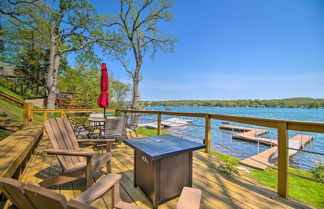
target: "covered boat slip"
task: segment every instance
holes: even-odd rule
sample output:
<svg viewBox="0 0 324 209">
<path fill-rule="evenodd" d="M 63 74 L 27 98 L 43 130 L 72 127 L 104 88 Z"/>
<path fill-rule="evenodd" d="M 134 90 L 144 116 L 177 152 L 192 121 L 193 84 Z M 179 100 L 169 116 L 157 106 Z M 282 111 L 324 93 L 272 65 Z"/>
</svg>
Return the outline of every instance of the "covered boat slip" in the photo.
<svg viewBox="0 0 324 209">
<path fill-rule="evenodd" d="M 243 174 L 240 176 L 231 176 L 218 170 L 216 166 L 220 161 L 218 158 L 211 154 L 206 153 L 202 151 L 195 151 L 193 155 L 193 187 L 201 189 L 202 193 L 201 208 L 296 208 L 311 208 L 294 200 L 280 198 L 275 191 L 264 186 L 258 182 Z M 112 148 L 112 172 L 122 174 L 120 194 L 123 201 L 149 208 L 153 208 L 151 202 L 139 188 L 135 188 L 133 179 L 134 163 L 134 150 L 124 144 Z M 35 151 L 19 179 L 24 182 L 30 182 L 37 184 L 47 177 L 55 175 L 60 172 L 61 167 L 59 165 L 56 156 L 50 156 L 45 153 L 45 149 L 52 148 L 49 140 L 45 134 L 41 139 Z M 84 178 L 61 185 L 53 186 L 49 188 L 62 194 L 68 199 L 74 198 L 81 194 L 86 188 L 86 184 Z M 111 191 L 96 203 L 96 207 L 101 208 L 111 208 Z M 179 198 L 176 198 L 159 205 L 160 209 L 170 208 L 175 208 Z M 94 179 L 95 181 L 103 177 L 106 173 L 106 167 L 95 175 Z M 93 149 L 90 147 L 84 147 L 87 149 Z"/>
</svg>

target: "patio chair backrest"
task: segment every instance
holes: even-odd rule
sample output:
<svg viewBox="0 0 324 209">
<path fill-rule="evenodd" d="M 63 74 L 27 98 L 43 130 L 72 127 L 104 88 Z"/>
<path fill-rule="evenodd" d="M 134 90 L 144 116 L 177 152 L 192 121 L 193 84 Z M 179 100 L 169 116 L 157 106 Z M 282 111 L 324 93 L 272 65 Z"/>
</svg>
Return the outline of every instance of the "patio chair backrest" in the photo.
<svg viewBox="0 0 324 209">
<path fill-rule="evenodd" d="M 80 150 L 79 146 L 77 141 L 73 130 L 71 124 L 68 119 L 56 118 L 48 120 L 44 123 L 46 131 L 52 144 L 54 149 L 65 150 Z M 65 171 L 72 167 L 76 164 L 85 161 L 85 158 L 81 157 L 73 156 L 66 156 L 58 155 L 57 157 L 61 166 L 62 166 L 63 170 Z"/>
<path fill-rule="evenodd" d="M 140 120 L 141 114 L 139 113 L 129 113 L 128 116 L 127 121 L 127 125 L 126 123 L 127 128 L 134 130 L 137 128 L 140 122 Z"/>
<path fill-rule="evenodd" d="M 4 178 L 0 178 L 0 189 L 4 194 L 14 205 L 20 209 L 34 209 L 33 205 L 30 202 L 25 196 L 24 190 L 23 189 L 24 183 L 18 181 L 14 179 Z"/>
<path fill-rule="evenodd" d="M 126 119 L 124 115 L 119 115 L 121 116 L 113 117 L 107 117 L 105 121 L 106 121 L 105 124 L 104 131 L 104 135 L 110 135 L 119 134 L 123 135 L 125 131 Z"/>
<path fill-rule="evenodd" d="M 23 188 L 25 192 L 25 196 L 31 201 L 34 206 L 35 209 L 45 209 L 43 208 L 50 209 L 66 209 L 67 205 L 67 201 L 65 197 L 62 195 L 58 193 L 42 187 L 30 184 L 26 184 Z"/>
</svg>

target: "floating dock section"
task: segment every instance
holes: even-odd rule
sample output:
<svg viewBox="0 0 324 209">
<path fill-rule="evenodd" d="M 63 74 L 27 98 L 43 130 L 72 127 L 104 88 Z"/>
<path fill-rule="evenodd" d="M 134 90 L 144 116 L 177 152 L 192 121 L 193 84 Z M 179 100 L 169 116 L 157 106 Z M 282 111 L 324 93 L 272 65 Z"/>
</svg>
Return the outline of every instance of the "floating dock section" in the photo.
<svg viewBox="0 0 324 209">
<path fill-rule="evenodd" d="M 238 126 L 222 125 L 219 129 L 238 131 L 244 132 L 237 134 L 233 135 L 233 138 L 243 140 L 260 143 L 267 145 L 271 145 L 272 147 L 258 154 L 245 159 L 240 161 L 240 164 L 257 169 L 262 170 L 266 169 L 269 166 L 277 162 L 278 154 L 277 140 L 258 137 L 260 135 L 268 133 L 268 130 L 262 129 L 258 129 Z M 289 139 L 289 148 L 300 149 L 306 144 L 310 142 L 313 138 L 312 136 L 299 134 Z M 289 149 L 289 157 L 293 156 L 293 155 L 297 154 L 298 150 L 293 150 Z"/>
<path fill-rule="evenodd" d="M 237 126 L 226 125 L 222 125 L 221 127 L 220 125 L 220 129 L 226 130 L 230 130 L 234 131 L 243 132 L 243 133 L 236 134 L 232 136 L 235 139 L 245 140 L 247 141 L 258 142 L 262 144 L 269 145 L 277 145 L 277 140 L 270 139 L 259 137 L 257 136 L 265 134 L 269 132 L 269 130 L 265 129 L 261 129 L 245 127 Z"/>
<path fill-rule="evenodd" d="M 266 169 L 269 166 L 277 162 L 278 154 L 278 148 L 279 147 L 275 146 L 262 152 L 258 154 L 240 161 L 240 164 L 257 169 L 262 170 Z M 299 149 L 303 148 L 304 145 L 311 141 L 313 137 L 309 135 L 303 135 L 299 134 L 289 139 L 289 148 Z M 298 150 L 289 150 L 289 157 L 293 156 L 293 155 L 297 154 Z"/>
</svg>

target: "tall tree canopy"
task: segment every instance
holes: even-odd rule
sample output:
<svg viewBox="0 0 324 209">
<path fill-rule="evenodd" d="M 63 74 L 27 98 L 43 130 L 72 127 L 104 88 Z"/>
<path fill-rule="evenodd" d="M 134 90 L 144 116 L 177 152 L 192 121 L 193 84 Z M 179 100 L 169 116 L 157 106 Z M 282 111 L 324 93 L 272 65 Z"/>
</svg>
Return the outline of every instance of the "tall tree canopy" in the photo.
<svg viewBox="0 0 324 209">
<path fill-rule="evenodd" d="M 47 78 L 47 85 L 48 97 L 47 108 L 52 110 L 55 106 L 56 90 L 57 77 L 61 59 L 63 55 L 72 52 L 79 51 L 92 46 L 100 40 L 103 36 L 103 30 L 100 17 L 90 3 L 86 0 L 60 0 L 57 5 L 47 8 L 44 13 L 46 20 L 44 26 L 48 32 L 50 41 L 49 64 Z"/>
<path fill-rule="evenodd" d="M 165 52 L 169 52 L 173 51 L 174 45 L 176 39 L 169 34 L 163 33 L 159 28 L 160 22 L 170 22 L 173 18 L 173 16 L 169 9 L 175 4 L 172 0 L 120 0 L 120 10 L 118 15 L 112 18 L 111 22 L 109 22 L 108 26 L 116 26 L 123 41 L 122 47 L 114 51 L 116 57 L 121 63 L 132 79 L 133 83 L 132 92 L 132 98 L 131 107 L 135 109 L 139 108 L 139 99 L 140 95 L 139 90 L 139 83 L 141 79 L 140 71 L 143 64 L 143 58 L 145 54 L 150 53 L 151 57 L 153 57 L 157 50 L 161 49 Z M 127 59 L 132 56 L 131 60 Z M 107 46 L 111 48 L 111 44 Z"/>
</svg>

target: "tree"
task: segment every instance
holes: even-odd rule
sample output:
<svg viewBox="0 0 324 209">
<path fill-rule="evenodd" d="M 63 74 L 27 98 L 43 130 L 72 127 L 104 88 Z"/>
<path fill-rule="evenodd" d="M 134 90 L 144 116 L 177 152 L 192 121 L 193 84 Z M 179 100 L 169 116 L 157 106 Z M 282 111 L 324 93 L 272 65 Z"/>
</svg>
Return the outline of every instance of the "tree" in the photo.
<svg viewBox="0 0 324 209">
<path fill-rule="evenodd" d="M 44 28 L 48 31 L 49 41 L 49 64 L 47 74 L 47 87 L 48 95 L 47 108 L 52 110 L 55 106 L 57 76 L 59 71 L 60 63 L 62 56 L 68 53 L 82 50 L 92 46 L 100 40 L 102 39 L 103 35 L 101 21 L 101 17 L 96 12 L 96 11 L 87 0 L 60 0 L 57 5 L 51 7 L 47 6 L 43 10 L 44 17 L 46 21 L 42 24 L 42 28 Z"/>
<path fill-rule="evenodd" d="M 61 71 L 58 77 L 58 81 L 57 88 L 61 91 L 72 93 L 76 93 L 77 94 L 73 97 L 73 101 L 77 103 L 78 106 L 83 106 L 88 108 L 92 108 L 97 107 L 97 103 L 96 103 L 98 96 L 100 92 L 100 74 L 97 68 L 91 68 L 88 64 L 84 64 L 84 60 L 77 58 L 77 62 L 76 67 L 67 67 Z"/>
<path fill-rule="evenodd" d="M 111 90 L 113 94 L 112 94 L 116 101 L 119 108 L 125 108 L 124 104 L 126 99 L 130 92 L 131 88 L 129 83 L 124 83 L 120 81 L 116 80 L 113 80 L 111 83 Z"/>
<path fill-rule="evenodd" d="M 2 0 L 4 1 L 0 1 L 0 17 L 5 16 L 9 17 L 13 19 L 31 27 L 33 27 L 33 25 L 32 18 L 29 18 L 30 12 L 31 9 L 36 6 L 37 8 L 37 1 L 39 0 Z"/>
<path fill-rule="evenodd" d="M 17 77 L 17 83 L 19 83 L 21 87 L 21 94 L 25 96 L 27 95 L 27 89 L 30 90 L 31 95 L 36 96 L 45 95 L 46 82 L 45 78 L 48 64 L 48 51 L 44 50 L 38 46 L 35 42 L 34 37 L 32 32 L 31 37 L 31 42 L 25 45 L 24 49 L 21 51 L 17 57 L 17 61 L 15 70 L 15 74 Z"/>
<path fill-rule="evenodd" d="M 108 26 L 116 25 L 124 41 L 123 45 L 126 49 L 121 51 L 116 50 L 115 55 L 132 79 L 133 84 L 132 89 L 132 96 L 131 107 L 136 110 L 139 106 L 139 83 L 141 79 L 140 71 L 143 64 L 143 56 L 150 51 L 152 59 L 153 58 L 157 50 L 161 49 L 165 52 L 169 52 L 173 51 L 174 45 L 176 39 L 168 35 L 164 35 L 162 31 L 158 28 L 161 22 L 169 22 L 172 20 L 173 16 L 169 10 L 175 3 L 171 0 L 120 0 L 120 11 L 118 16 L 114 18 L 112 22 Z M 127 58 L 130 52 L 132 58 L 134 59 L 130 62 Z M 130 67 L 131 62 L 136 66 Z"/>
<path fill-rule="evenodd" d="M 5 23 L 2 28 L 3 33 L 0 39 L 3 44 L 0 58 L 0 62 L 7 65 L 15 66 L 15 71 L 16 79 L 11 78 L 5 81 L 7 87 L 25 96 L 43 96 L 45 93 L 45 80 L 48 63 L 48 48 L 46 44 L 48 39 L 44 39 L 42 31 L 40 32 L 26 24 L 22 24 L 21 21 L 28 18 L 26 14 L 18 20 L 10 16 L 6 16 L 1 20 Z M 20 91 L 17 91 L 17 86 L 20 86 Z M 29 17 L 35 14 L 31 12 Z M 27 4 L 25 9 L 31 5 Z"/>
</svg>

